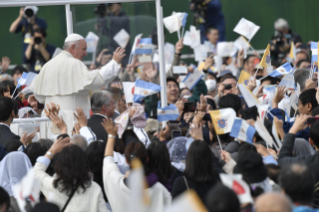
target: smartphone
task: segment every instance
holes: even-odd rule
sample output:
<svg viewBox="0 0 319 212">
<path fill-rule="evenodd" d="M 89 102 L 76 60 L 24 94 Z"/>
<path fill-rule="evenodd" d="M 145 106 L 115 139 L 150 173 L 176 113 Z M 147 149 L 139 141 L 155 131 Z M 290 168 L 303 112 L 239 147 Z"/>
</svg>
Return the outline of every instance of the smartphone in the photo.
<svg viewBox="0 0 319 212">
<path fill-rule="evenodd" d="M 42 104 L 38 102 L 38 109 L 44 109 L 44 104 Z"/>
<path fill-rule="evenodd" d="M 212 55 L 214 55 L 214 53 L 212 52 L 208 52 L 207 54 L 207 58 L 208 58 Z"/>
<path fill-rule="evenodd" d="M 184 111 L 187 112 L 194 112 L 195 111 L 195 107 L 194 102 L 186 102 L 184 105 Z"/>
<path fill-rule="evenodd" d="M 171 137 L 172 139 L 178 137 L 182 136 L 181 135 L 181 131 L 179 130 L 172 130 L 172 133 Z"/>
<path fill-rule="evenodd" d="M 319 117 L 311 117 L 307 119 L 307 124 L 310 125 L 308 124 L 313 124 L 315 122 L 319 120 Z"/>
</svg>

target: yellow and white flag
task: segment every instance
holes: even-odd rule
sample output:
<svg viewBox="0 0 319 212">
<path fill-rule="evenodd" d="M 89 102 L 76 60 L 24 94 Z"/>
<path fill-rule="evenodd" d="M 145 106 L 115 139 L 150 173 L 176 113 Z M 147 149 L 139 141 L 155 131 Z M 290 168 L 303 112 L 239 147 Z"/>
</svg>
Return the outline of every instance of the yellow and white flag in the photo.
<svg viewBox="0 0 319 212">
<path fill-rule="evenodd" d="M 295 42 L 291 42 L 290 54 L 289 57 L 291 60 L 291 62 L 295 60 L 296 60 L 296 49 L 294 43 Z"/>
<path fill-rule="evenodd" d="M 234 121 L 236 117 L 236 112 L 231 108 L 224 108 L 226 109 L 214 110 L 209 112 L 211 116 L 213 124 L 216 134 L 225 134 L 230 132 L 232 128 Z"/>
<path fill-rule="evenodd" d="M 249 73 L 243 70 L 242 71 L 238 80 L 239 85 L 240 84 L 243 84 L 247 86 L 249 82 L 249 81 L 252 77 Z"/>
<path fill-rule="evenodd" d="M 271 66 L 270 50 L 270 45 L 268 44 L 266 49 L 265 50 L 264 54 L 261 61 L 260 60 L 259 66 L 262 67 L 266 68 L 267 72 L 267 74 L 268 74 L 273 71 L 272 64 Z"/>
</svg>

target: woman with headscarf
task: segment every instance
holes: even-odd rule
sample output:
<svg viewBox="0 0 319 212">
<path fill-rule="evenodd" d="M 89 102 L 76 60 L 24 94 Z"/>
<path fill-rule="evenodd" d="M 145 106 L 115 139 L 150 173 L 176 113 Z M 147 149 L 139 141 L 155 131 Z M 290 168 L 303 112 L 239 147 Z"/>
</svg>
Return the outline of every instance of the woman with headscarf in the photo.
<svg viewBox="0 0 319 212">
<path fill-rule="evenodd" d="M 314 154 L 315 152 L 314 148 L 312 147 L 308 141 L 302 138 L 296 138 L 295 141 L 293 150 L 294 154 L 294 156 L 310 156 Z"/>
<path fill-rule="evenodd" d="M 21 152 L 15 151 L 17 152 L 12 152 L 6 155 L 6 156 L 0 163 L 0 187 L 3 187 L 9 195 L 10 197 L 10 207 L 8 211 L 9 212 L 18 212 L 20 211 L 16 200 L 17 196 L 13 193 L 13 191 L 12 187 L 20 182 L 23 177 L 27 174 L 28 170 L 32 168 L 32 165 L 27 155 Z M 27 203 L 27 211 L 29 211 L 28 208 L 31 210 L 31 205 Z"/>
</svg>

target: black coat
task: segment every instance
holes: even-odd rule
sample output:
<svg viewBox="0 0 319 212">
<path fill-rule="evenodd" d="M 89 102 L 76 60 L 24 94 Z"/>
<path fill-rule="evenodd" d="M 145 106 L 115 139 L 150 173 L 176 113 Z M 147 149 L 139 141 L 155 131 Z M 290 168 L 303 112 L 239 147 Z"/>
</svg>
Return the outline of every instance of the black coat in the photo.
<svg viewBox="0 0 319 212">
<path fill-rule="evenodd" d="M 1 145 L 5 146 L 6 145 L 4 144 L 12 139 L 16 139 L 20 140 L 20 136 L 16 135 L 13 133 L 11 131 L 9 127 L 4 125 L 0 125 L 0 145 Z"/>
<path fill-rule="evenodd" d="M 103 122 L 104 117 L 100 115 L 93 114 L 88 120 L 88 128 L 89 126 L 94 133 L 95 133 L 97 140 L 102 140 L 103 142 L 107 142 L 108 138 L 108 134 L 105 130 L 101 123 Z"/>
</svg>

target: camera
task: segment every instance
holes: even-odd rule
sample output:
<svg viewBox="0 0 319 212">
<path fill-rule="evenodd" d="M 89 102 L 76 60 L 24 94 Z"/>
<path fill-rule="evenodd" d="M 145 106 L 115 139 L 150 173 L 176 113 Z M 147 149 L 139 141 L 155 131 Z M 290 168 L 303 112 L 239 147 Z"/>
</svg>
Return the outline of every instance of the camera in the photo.
<svg viewBox="0 0 319 212">
<path fill-rule="evenodd" d="M 39 44 L 43 43 L 42 42 L 42 38 L 40 37 L 35 37 L 34 39 L 34 43 Z"/>
<path fill-rule="evenodd" d="M 27 9 L 25 12 L 25 16 L 29 18 L 31 18 L 34 14 L 33 10 L 31 9 Z"/>
<path fill-rule="evenodd" d="M 226 90 L 231 90 L 232 88 L 232 84 L 224 84 L 225 91 Z"/>
<path fill-rule="evenodd" d="M 284 45 L 283 36 L 282 32 L 278 30 L 276 30 L 274 34 L 274 37 L 276 41 L 276 45 L 279 46 L 283 46 Z"/>
</svg>

